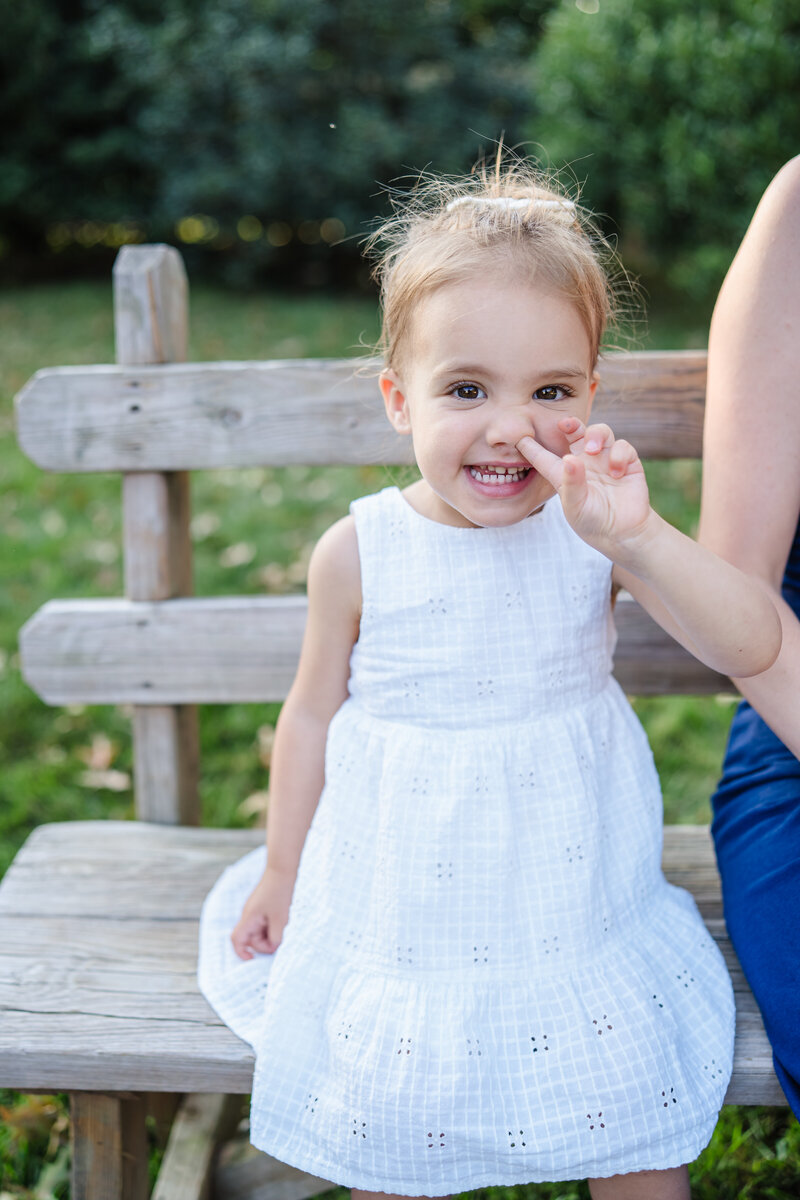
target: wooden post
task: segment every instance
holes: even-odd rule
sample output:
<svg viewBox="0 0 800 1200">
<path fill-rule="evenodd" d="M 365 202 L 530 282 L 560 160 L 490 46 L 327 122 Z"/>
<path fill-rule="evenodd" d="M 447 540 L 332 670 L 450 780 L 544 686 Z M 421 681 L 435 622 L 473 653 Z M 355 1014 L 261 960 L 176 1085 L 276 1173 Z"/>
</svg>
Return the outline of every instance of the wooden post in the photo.
<svg viewBox="0 0 800 1200">
<path fill-rule="evenodd" d="M 132 600 L 160 600 L 192 593 L 189 480 L 188 472 L 133 472 L 123 475 L 125 592 Z M 124 366 L 186 361 L 188 318 L 188 287 L 182 259 L 176 250 L 166 245 L 123 246 L 114 264 L 116 361 Z M 135 706 L 133 722 L 136 811 L 140 819 L 169 824 L 199 824 L 197 715 L 194 706 Z"/>
<path fill-rule="evenodd" d="M 72 1155 L 71 1176 L 71 1193 L 73 1200 L 146 1200 L 149 1193 L 148 1160 L 145 1120 L 146 1112 L 143 1096 L 133 1093 L 104 1094 L 79 1092 L 70 1094 Z"/>
</svg>

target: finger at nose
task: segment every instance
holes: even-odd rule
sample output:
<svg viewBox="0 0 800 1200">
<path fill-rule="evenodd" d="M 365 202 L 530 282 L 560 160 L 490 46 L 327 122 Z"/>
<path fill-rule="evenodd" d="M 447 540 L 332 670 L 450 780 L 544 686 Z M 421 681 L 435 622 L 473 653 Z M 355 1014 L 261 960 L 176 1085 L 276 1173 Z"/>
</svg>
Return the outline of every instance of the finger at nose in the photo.
<svg viewBox="0 0 800 1200">
<path fill-rule="evenodd" d="M 496 414 L 487 428 L 487 442 L 491 445 L 502 445 L 515 446 L 522 437 L 536 437 L 536 431 L 530 412 L 523 410 L 510 410 L 505 412 Z"/>
</svg>

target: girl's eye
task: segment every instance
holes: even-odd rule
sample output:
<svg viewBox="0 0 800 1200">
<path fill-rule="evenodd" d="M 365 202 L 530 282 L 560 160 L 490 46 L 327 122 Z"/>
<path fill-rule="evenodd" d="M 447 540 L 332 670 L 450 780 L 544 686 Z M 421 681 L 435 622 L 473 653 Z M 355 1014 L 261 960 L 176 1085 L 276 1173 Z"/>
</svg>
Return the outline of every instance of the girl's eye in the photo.
<svg viewBox="0 0 800 1200">
<path fill-rule="evenodd" d="M 536 390 L 532 395 L 535 400 L 547 402 L 558 401 L 575 394 L 570 388 L 563 385 L 546 385 Z"/>
<path fill-rule="evenodd" d="M 478 385 L 471 383 L 462 383 L 455 386 L 452 390 L 452 394 L 461 400 L 468 401 L 476 401 L 485 398 L 485 392 Z"/>
</svg>

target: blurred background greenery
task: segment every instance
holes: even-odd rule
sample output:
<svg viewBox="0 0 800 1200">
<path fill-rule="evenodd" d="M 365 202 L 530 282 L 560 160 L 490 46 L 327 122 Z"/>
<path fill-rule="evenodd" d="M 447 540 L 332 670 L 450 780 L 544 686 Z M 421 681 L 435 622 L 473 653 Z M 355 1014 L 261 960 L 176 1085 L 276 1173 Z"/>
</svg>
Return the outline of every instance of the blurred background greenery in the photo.
<svg viewBox="0 0 800 1200">
<path fill-rule="evenodd" d="M 637 343 L 652 348 L 703 346 L 715 293 L 762 191 L 779 166 L 800 148 L 800 9 L 792 0 L 457 0 L 30 0 L 4 7 L 0 59 L 5 84 L 0 96 L 0 541 L 0 873 L 31 828 L 42 820 L 133 816 L 129 722 L 124 708 L 46 709 L 21 680 L 16 646 L 19 627 L 47 598 L 122 593 L 118 478 L 46 475 L 25 460 L 15 445 L 11 397 L 39 366 L 113 360 L 110 270 L 119 245 L 164 240 L 181 248 L 191 279 L 191 359 L 352 355 L 377 335 L 376 297 L 358 249 L 372 219 L 386 209 L 385 184 L 410 182 L 422 169 L 460 173 L 502 141 L 565 173 L 618 243 L 624 263 L 644 283 L 650 324 Z M 356 496 L 400 477 L 378 470 L 197 472 L 192 525 L 198 594 L 302 590 L 310 545 Z M 800 1196 L 800 1132 L 786 1111 L 726 1109 L 709 1150 L 692 1170 L 696 1198 Z M 730 697 L 637 701 L 656 754 L 669 821 L 705 821 L 732 710 Z M 263 820 L 275 706 L 209 706 L 201 710 L 203 815 L 208 824 L 247 825 Z M 0 1195 L 54 1200 L 68 1196 L 67 1114 L 60 1101 L 0 1094 Z M 696 527 L 700 491 L 697 463 L 648 464 L 648 475 L 659 510 L 690 534 Z M 583 1184 L 502 1191 L 504 1200 L 585 1197 Z"/>
<path fill-rule="evenodd" d="M 795 0 L 471 0 L 103 0 L 30 0 L 5 9 L 0 57 L 7 83 L 0 101 L 0 230 L 4 271 L 17 278 L 106 268 L 114 248 L 128 240 L 176 241 L 187 250 L 190 270 L 240 285 L 271 280 L 315 286 L 364 284 L 357 241 L 382 205 L 378 186 L 421 170 L 464 171 L 502 135 L 506 144 L 527 148 L 557 168 L 567 164 L 586 197 L 619 236 L 624 260 L 653 289 L 666 284 L 705 299 L 715 290 L 767 180 L 800 143 L 800 12 Z"/>
</svg>

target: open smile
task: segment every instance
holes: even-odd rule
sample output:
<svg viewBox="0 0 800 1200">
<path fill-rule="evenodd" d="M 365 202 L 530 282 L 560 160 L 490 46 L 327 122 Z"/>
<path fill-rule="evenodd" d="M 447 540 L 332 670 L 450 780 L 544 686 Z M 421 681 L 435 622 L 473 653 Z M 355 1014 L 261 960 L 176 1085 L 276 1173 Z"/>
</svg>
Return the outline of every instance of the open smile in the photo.
<svg viewBox="0 0 800 1200">
<path fill-rule="evenodd" d="M 510 465 L 483 464 L 479 465 L 471 465 L 466 468 L 470 476 L 478 483 L 492 487 L 500 487 L 522 483 L 532 471 L 532 467 L 519 464 Z"/>
</svg>

